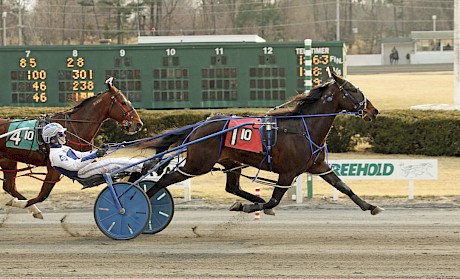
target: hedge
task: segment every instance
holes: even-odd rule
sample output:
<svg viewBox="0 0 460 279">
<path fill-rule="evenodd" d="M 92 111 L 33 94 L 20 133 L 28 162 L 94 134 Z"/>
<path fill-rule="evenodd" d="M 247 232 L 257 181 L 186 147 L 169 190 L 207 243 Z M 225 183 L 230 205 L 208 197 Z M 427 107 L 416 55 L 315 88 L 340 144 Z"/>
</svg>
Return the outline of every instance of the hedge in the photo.
<svg viewBox="0 0 460 279">
<path fill-rule="evenodd" d="M 460 111 L 428 111 L 406 110 L 394 110 L 381 113 L 375 121 L 366 122 L 355 116 L 337 116 L 328 138 L 329 152 L 343 152 L 352 151 L 364 146 L 371 152 L 387 154 L 415 154 L 435 156 L 460 156 L 460 140 L 457 134 L 460 130 Z M 137 110 L 144 123 L 143 129 L 135 135 L 129 136 L 124 133 L 122 128 L 113 121 L 108 121 L 104 123 L 96 139 L 96 144 L 99 145 L 105 142 L 119 142 L 148 137 L 166 130 L 171 129 L 198 122 L 219 111 L 217 110 L 169 110 L 165 111 L 145 110 Z M 49 113 L 59 111 L 55 108 L 6 108 L 2 108 L 6 116 L 13 118 L 29 118 L 36 117 L 43 113 Z M 226 109 L 220 111 L 227 114 L 250 115 L 263 114 L 267 109 Z"/>
<path fill-rule="evenodd" d="M 344 152 L 353 150 L 360 144 L 359 139 L 363 140 L 369 145 L 369 151 L 385 154 L 415 154 L 435 156 L 460 156 L 460 139 L 457 133 L 460 131 L 460 112 L 456 111 L 428 111 L 406 110 L 395 110 L 382 113 L 378 117 L 376 121 L 367 123 L 356 117 L 346 116 L 337 117 L 328 139 L 328 143 L 330 151 L 335 152 Z"/>
</svg>

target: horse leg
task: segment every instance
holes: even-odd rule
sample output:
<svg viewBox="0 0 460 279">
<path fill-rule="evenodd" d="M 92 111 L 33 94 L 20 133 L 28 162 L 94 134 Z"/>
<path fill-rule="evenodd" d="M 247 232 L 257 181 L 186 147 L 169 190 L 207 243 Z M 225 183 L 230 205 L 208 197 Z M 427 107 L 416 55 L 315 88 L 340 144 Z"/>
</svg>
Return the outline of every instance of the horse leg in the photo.
<svg viewBox="0 0 460 279">
<path fill-rule="evenodd" d="M 3 189 L 13 197 L 13 199 L 6 203 L 7 206 L 11 206 L 21 208 L 25 208 L 27 205 L 27 198 L 17 191 L 16 184 L 17 162 L 3 158 L 0 165 L 2 168 L 4 174 L 4 178 Z M 41 212 L 37 206 L 33 205 L 34 206 L 28 208 L 28 211 L 32 214 L 34 218 L 43 219 Z"/>
<path fill-rule="evenodd" d="M 242 205 L 241 210 L 247 213 L 263 210 L 265 214 L 271 215 L 275 215 L 273 208 L 277 206 L 286 192 L 289 187 L 278 187 L 276 185 L 273 191 L 271 199 L 267 202 L 261 203 L 262 204 L 256 203 L 252 204 Z M 277 185 L 284 186 L 288 186 L 292 184 L 294 177 L 287 175 L 280 175 L 277 184 Z"/>
<path fill-rule="evenodd" d="M 264 204 L 267 202 L 263 198 L 259 197 L 241 189 L 240 182 L 241 168 L 236 168 L 241 165 L 236 163 L 228 164 L 220 162 L 224 166 L 226 171 L 227 171 L 226 176 L 226 186 L 225 190 L 229 193 L 238 196 L 254 203 L 255 204 Z M 230 206 L 229 211 L 243 211 L 243 204 L 239 201 L 237 201 Z M 268 209 L 263 213 L 270 215 L 274 215 L 273 211 Z M 234 168 L 238 169 L 230 170 Z"/>
<path fill-rule="evenodd" d="M 26 207 L 32 207 L 37 203 L 42 202 L 48 198 L 52 190 L 57 182 L 59 181 L 61 174 L 48 164 L 47 169 L 47 174 L 45 178 L 45 180 L 37 197 L 28 200 Z M 37 218 L 41 218 L 39 217 L 35 217 L 36 213 L 37 216 L 41 216 L 41 212 L 36 212 L 33 217 Z"/>
<path fill-rule="evenodd" d="M 154 184 L 146 193 L 149 198 L 149 199 L 156 193 L 160 190 L 167 187 L 167 186 L 186 180 L 193 176 L 188 176 L 182 173 L 177 171 L 173 171 L 173 172 L 165 174 L 155 183 Z"/>
<path fill-rule="evenodd" d="M 384 210 L 384 209 L 377 206 L 372 205 L 363 200 L 357 195 L 333 172 L 329 172 L 329 173 L 322 175 L 320 175 L 323 179 L 334 187 L 341 192 L 345 194 L 356 204 L 364 211 L 370 210 L 370 211 L 372 215 L 376 215 Z"/>
<path fill-rule="evenodd" d="M 37 197 L 27 200 L 18 200 L 14 199 L 10 202 L 12 206 L 23 208 L 28 208 L 32 214 L 34 218 L 43 219 L 43 216 L 41 212 L 35 204 L 43 201 L 47 199 L 50 193 L 58 181 L 61 174 L 50 166 L 47 167 L 48 171 L 45 180 Z"/>
</svg>

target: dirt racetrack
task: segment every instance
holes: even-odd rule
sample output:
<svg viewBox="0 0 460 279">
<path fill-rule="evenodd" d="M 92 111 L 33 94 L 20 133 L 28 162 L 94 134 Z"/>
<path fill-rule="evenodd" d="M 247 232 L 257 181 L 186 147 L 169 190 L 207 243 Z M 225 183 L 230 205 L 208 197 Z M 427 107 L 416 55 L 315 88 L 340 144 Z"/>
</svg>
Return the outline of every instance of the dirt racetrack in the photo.
<svg viewBox="0 0 460 279">
<path fill-rule="evenodd" d="M 173 221 L 163 232 L 155 235 L 142 235 L 130 241 L 115 241 L 104 236 L 96 226 L 90 209 L 77 211 L 47 210 L 43 221 L 34 220 L 26 213 L 17 209 L 0 212 L 0 278 L 7 278 L 460 278 L 460 206 L 456 205 L 416 208 L 390 207 L 382 214 L 375 216 L 362 212 L 353 205 L 284 206 L 278 209 L 276 217 L 263 215 L 261 220 L 255 222 L 253 214 L 228 212 L 223 206 L 199 206 L 177 207 Z"/>
</svg>

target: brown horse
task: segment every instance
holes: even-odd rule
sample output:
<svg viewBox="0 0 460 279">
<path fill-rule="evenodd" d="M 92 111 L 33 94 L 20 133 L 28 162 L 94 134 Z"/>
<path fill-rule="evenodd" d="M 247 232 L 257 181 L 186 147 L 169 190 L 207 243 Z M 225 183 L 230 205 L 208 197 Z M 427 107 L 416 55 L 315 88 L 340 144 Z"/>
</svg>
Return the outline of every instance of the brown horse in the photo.
<svg viewBox="0 0 460 279">
<path fill-rule="evenodd" d="M 9 205 L 24 208 L 28 207 L 35 218 L 43 219 L 43 217 L 40 211 L 34 204 L 44 201 L 49 195 L 55 184 L 59 181 L 61 174 L 52 167 L 48 159 L 49 146 L 44 144 L 39 146 L 38 150 L 34 151 L 25 149 L 11 148 L 11 141 L 14 140 L 18 141 L 23 139 L 18 138 L 19 133 L 10 135 L 0 139 L 0 165 L 4 174 L 4 178 L 3 189 L 15 198 L 6 204 Z M 46 123 L 57 122 L 67 129 L 68 141 L 68 145 L 77 150 L 84 151 L 90 150 L 93 147 L 91 143 L 105 120 L 112 119 L 123 125 L 128 133 L 133 134 L 140 130 L 143 125 L 143 123 L 136 111 L 121 91 L 112 84 L 113 78 L 109 78 L 106 82 L 108 90 L 90 98 L 86 99 L 73 108 L 67 111 L 48 116 L 44 119 Z M 47 166 L 47 173 L 40 191 L 37 197 L 28 200 L 16 190 L 16 175 L 18 171 L 18 162 L 22 162 L 34 166 Z M 5 135 L 9 130 L 10 125 L 20 120 L 0 119 L 0 134 Z M 27 137 L 37 140 L 39 135 L 41 139 L 41 129 L 33 129 L 31 138 L 29 132 Z M 21 137 L 26 137 L 24 132 Z M 6 143 L 10 140 L 10 144 Z"/>
<path fill-rule="evenodd" d="M 279 204 L 283 196 L 296 177 L 305 172 L 319 175 L 331 185 L 350 197 L 363 211 L 369 210 L 373 216 L 382 211 L 380 207 L 369 204 L 356 195 L 331 169 L 326 160 L 326 139 L 336 116 L 344 111 L 360 116 L 366 121 L 370 121 L 376 118 L 378 111 L 357 87 L 331 70 L 331 81 L 313 89 L 309 94 L 302 94 L 297 96 L 292 100 L 296 105 L 292 108 L 273 111 L 262 119 L 267 119 L 271 115 L 271 130 L 276 136 L 274 140 L 276 144 L 269 146 L 262 152 L 251 152 L 244 150 L 232 148 L 223 143 L 226 135 L 218 133 L 228 128 L 229 117 L 219 116 L 214 117 L 191 127 L 164 134 L 159 140 L 148 143 L 152 147 L 156 147 L 158 156 L 173 151 L 178 148 L 166 150 L 174 143 L 182 141 L 182 145 L 187 147 L 185 165 L 172 172 L 165 175 L 146 193 L 151 198 L 158 190 L 197 175 L 201 175 L 211 171 L 216 163 L 223 165 L 227 174 L 226 191 L 254 203 L 243 205 L 240 201 L 233 204 L 229 210 L 251 212 L 262 210 L 267 214 L 274 214 L 272 209 Z M 241 167 L 248 165 L 280 174 L 271 198 L 268 202 L 263 199 L 241 189 L 239 182 L 241 174 Z"/>
</svg>

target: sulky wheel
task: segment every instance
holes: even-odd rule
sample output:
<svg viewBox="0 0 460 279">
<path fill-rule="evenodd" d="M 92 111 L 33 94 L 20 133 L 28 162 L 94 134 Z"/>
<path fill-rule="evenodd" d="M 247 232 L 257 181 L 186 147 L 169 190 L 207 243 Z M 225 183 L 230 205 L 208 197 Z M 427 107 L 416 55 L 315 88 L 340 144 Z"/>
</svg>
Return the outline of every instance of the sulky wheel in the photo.
<svg viewBox="0 0 460 279">
<path fill-rule="evenodd" d="M 155 234 L 161 231 L 167 227 L 171 221 L 173 217 L 174 213 L 174 203 L 173 198 L 171 194 L 168 189 L 164 188 L 158 192 L 150 199 L 152 211 L 151 218 L 149 223 L 145 229 L 143 233 L 150 234 Z M 139 183 L 141 188 L 145 191 L 149 190 L 155 183 L 152 181 L 144 180 Z"/>
<path fill-rule="evenodd" d="M 125 182 L 113 183 L 115 194 L 121 205 L 122 209 L 118 209 L 117 204 L 113 197 L 109 187 L 102 190 L 96 200 L 94 208 L 94 215 L 96 223 L 100 230 L 108 237 L 118 240 L 123 239 L 125 240 L 134 238 L 143 232 L 150 220 L 151 210 L 150 202 L 147 196 L 143 190 L 137 186 L 133 184 Z"/>
</svg>

